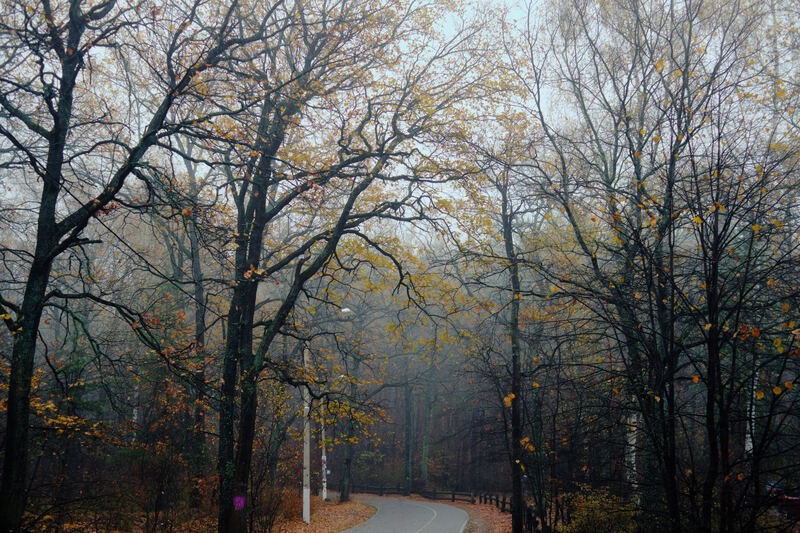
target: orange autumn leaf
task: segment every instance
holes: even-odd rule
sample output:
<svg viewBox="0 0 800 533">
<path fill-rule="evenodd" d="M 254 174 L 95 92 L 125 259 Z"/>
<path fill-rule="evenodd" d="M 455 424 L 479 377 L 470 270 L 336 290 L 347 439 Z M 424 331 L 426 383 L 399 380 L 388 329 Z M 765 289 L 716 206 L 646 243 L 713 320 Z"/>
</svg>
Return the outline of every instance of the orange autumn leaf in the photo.
<svg viewBox="0 0 800 533">
<path fill-rule="evenodd" d="M 504 405 L 508 408 L 510 408 L 512 404 L 513 399 L 517 397 L 514 393 L 510 393 L 503 398 Z"/>
</svg>

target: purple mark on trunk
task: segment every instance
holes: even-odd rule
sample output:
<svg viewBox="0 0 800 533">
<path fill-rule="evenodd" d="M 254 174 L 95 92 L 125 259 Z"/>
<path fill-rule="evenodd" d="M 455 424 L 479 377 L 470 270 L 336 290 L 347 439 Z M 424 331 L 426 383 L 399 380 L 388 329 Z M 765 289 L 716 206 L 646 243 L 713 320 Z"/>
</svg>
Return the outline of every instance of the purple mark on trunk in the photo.
<svg viewBox="0 0 800 533">
<path fill-rule="evenodd" d="M 237 511 L 241 511 L 243 510 L 245 506 L 246 498 L 244 495 L 238 495 L 233 497 L 233 505 L 235 510 Z"/>
</svg>

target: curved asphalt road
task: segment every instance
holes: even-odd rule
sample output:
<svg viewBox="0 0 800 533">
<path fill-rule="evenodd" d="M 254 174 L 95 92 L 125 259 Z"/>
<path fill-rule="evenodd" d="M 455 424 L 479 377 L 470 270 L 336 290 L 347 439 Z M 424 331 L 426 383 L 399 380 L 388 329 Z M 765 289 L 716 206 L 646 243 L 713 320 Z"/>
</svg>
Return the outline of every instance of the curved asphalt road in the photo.
<svg viewBox="0 0 800 533">
<path fill-rule="evenodd" d="M 346 530 L 346 533 L 464 533 L 468 520 L 468 514 L 463 510 L 453 506 L 425 501 L 421 501 L 399 498 L 374 498 L 364 497 L 358 499 L 374 507 L 378 510 L 371 519 L 356 527 Z"/>
</svg>

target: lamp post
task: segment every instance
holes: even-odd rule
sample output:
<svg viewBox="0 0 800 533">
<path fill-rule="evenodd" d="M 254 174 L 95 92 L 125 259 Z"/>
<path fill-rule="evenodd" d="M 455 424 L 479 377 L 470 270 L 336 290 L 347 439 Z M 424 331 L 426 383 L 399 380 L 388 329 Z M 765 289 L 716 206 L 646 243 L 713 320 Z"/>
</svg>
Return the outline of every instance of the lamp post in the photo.
<svg viewBox="0 0 800 533">
<path fill-rule="evenodd" d="M 348 368 L 348 376 L 341 376 L 350 384 L 342 392 L 347 395 L 350 411 L 347 417 L 343 450 L 343 461 L 341 465 L 341 480 L 339 488 L 339 502 L 349 502 L 352 482 L 351 475 L 351 470 L 353 451 L 354 424 L 352 410 L 354 404 L 357 384 L 359 359 L 357 355 L 357 343 L 353 340 L 352 350 L 345 348 L 342 354 L 346 368 Z M 350 308 L 344 307 L 340 309 L 344 319 L 350 325 L 346 329 L 352 337 L 353 331 L 353 321 L 354 313 L 350 316 L 345 316 L 354 312 Z M 352 366 L 349 366 L 348 353 L 352 358 Z"/>
<path fill-rule="evenodd" d="M 325 431 L 325 427 L 324 412 L 323 414 L 321 430 L 321 445 L 322 449 L 321 454 L 321 471 L 322 497 L 323 501 L 327 501 L 328 498 L 327 493 L 327 459 L 326 452 Z"/>
<path fill-rule="evenodd" d="M 307 384 L 303 390 L 304 418 L 303 461 L 303 521 L 310 525 L 310 448 L 311 434 L 310 413 L 311 403 L 310 392 Z M 324 412 L 321 429 L 321 473 L 322 495 L 323 502 L 327 500 L 327 461 L 325 437 L 325 429 Z M 303 357 L 303 363 L 307 376 L 310 370 L 310 357 L 308 348 L 304 346 Z M 339 310 L 344 316 L 352 312 L 350 308 L 344 307 Z"/>
</svg>

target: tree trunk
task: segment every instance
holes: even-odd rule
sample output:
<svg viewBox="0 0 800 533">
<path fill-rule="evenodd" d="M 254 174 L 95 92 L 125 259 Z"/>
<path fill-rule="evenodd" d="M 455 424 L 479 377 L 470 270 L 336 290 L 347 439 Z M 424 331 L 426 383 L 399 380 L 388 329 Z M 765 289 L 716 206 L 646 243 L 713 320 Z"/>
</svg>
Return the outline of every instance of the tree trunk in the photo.
<svg viewBox="0 0 800 533">
<path fill-rule="evenodd" d="M 354 433 L 352 421 L 347 421 L 346 439 L 347 439 L 344 445 L 342 470 L 340 486 L 340 503 L 350 501 L 352 486 L 352 474 L 351 470 L 353 454 L 353 447 L 350 438 Z"/>
<path fill-rule="evenodd" d="M 48 142 L 47 161 L 39 207 L 35 250 L 24 293 L 21 308 L 15 325 L 8 398 L 3 476 L 0 486 L 0 531 L 20 531 L 26 502 L 26 487 L 29 450 L 28 441 L 31 390 L 38 331 L 44 306 L 53 261 L 58 254 L 59 240 L 65 233 L 56 222 L 58 198 L 62 187 L 62 171 L 64 164 L 64 152 L 71 119 L 75 81 L 79 71 L 78 58 L 71 56 L 63 61 L 60 93 L 53 127 L 46 138 Z M 82 21 L 73 21 L 75 25 L 70 35 L 70 45 L 77 47 L 84 28 Z M 65 228 L 75 235 L 86 225 L 79 216 L 74 227 Z"/>
<path fill-rule="evenodd" d="M 430 442 L 434 399 L 428 387 L 426 385 L 425 392 L 423 410 L 423 423 L 421 441 L 420 474 L 420 480 L 423 487 L 427 488 L 429 472 L 430 448 Z"/>
<path fill-rule="evenodd" d="M 42 314 L 46 288 L 48 284 L 51 262 L 40 261 L 34 263 L 26 288 L 21 315 L 15 332 L 12 356 L 7 410 L 6 435 L 2 485 L 0 487 L 0 532 L 17 532 L 21 531 L 27 495 L 27 469 L 29 453 L 28 434 L 29 430 L 30 398 L 38 329 Z"/>
<path fill-rule="evenodd" d="M 513 533 L 522 533 L 525 503 L 523 499 L 522 482 L 523 471 L 522 452 L 521 355 L 520 330 L 519 315 L 520 311 L 521 289 L 519 266 L 514 243 L 513 232 L 514 215 L 508 189 L 506 184 L 499 184 L 498 188 L 502 198 L 502 228 L 506 257 L 509 263 L 509 268 L 511 295 L 508 324 L 511 348 L 511 438 L 510 449 L 511 453 L 512 497 L 511 508 Z"/>
<path fill-rule="evenodd" d="M 413 491 L 414 473 L 414 429 L 413 392 L 411 387 L 408 383 L 404 389 L 405 417 L 405 463 L 404 486 L 404 491 L 406 495 L 410 495 Z"/>
<path fill-rule="evenodd" d="M 355 426 L 352 415 L 347 418 L 345 437 L 345 441 L 343 455 L 343 465 L 341 479 L 340 502 L 346 502 L 350 500 L 352 485 L 352 477 L 353 441 L 355 434 Z M 355 408 L 357 400 L 357 382 L 359 374 L 359 361 L 357 356 L 354 361 L 350 386 L 350 396 L 349 400 L 351 409 Z"/>
<path fill-rule="evenodd" d="M 194 295 L 195 331 L 194 340 L 197 366 L 194 372 L 194 408 L 191 441 L 192 448 L 190 461 L 193 487 L 190 496 L 190 506 L 195 509 L 201 507 L 201 495 L 198 481 L 205 476 L 207 453 L 205 438 L 205 334 L 206 322 L 205 289 L 203 283 L 203 273 L 200 252 L 200 246 L 194 216 L 187 229 L 190 244 L 192 267 L 192 280 L 194 287 Z"/>
<path fill-rule="evenodd" d="M 240 533 L 246 531 L 247 487 L 252 450 L 257 404 L 257 371 L 254 367 L 252 329 L 257 283 L 251 282 L 243 277 L 245 267 L 239 266 L 237 275 L 238 284 L 234 292 L 223 371 L 223 395 L 220 412 L 220 436 L 218 462 L 220 481 L 220 511 L 218 523 L 220 532 Z M 234 442 L 236 402 L 237 366 L 240 367 L 240 401 L 238 439 Z"/>
<path fill-rule="evenodd" d="M 239 528 L 230 528 L 231 532 L 244 533 L 248 530 L 245 509 L 251 505 L 248 499 L 248 486 L 253 447 L 255 436 L 255 425 L 257 410 L 257 378 L 258 372 L 249 365 L 247 369 L 242 370 L 243 377 L 240 381 L 241 389 L 241 401 L 239 427 L 235 460 L 235 467 L 233 484 L 234 494 L 234 512 Z"/>
</svg>

